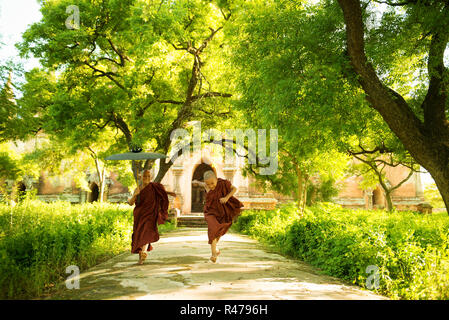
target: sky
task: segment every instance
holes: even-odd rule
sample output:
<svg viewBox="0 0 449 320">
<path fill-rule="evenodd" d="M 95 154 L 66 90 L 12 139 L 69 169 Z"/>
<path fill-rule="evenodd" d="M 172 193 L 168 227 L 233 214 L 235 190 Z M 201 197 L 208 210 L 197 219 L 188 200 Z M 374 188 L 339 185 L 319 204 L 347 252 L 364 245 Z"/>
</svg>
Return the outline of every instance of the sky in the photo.
<svg viewBox="0 0 449 320">
<path fill-rule="evenodd" d="M 0 42 L 4 44 L 0 48 L 0 62 L 12 58 L 16 61 L 21 61 L 26 71 L 39 66 L 39 63 L 37 59 L 33 58 L 25 60 L 18 58 L 18 52 L 14 45 L 21 40 L 21 35 L 27 28 L 31 24 L 40 20 L 42 16 L 39 10 L 39 3 L 35 0 L 0 0 Z M 422 181 L 424 185 L 434 182 L 429 174 L 422 174 Z"/>
<path fill-rule="evenodd" d="M 23 61 L 25 70 L 29 70 L 40 65 L 37 59 L 19 60 L 18 56 L 18 52 L 15 47 L 15 43 L 20 42 L 22 33 L 27 29 L 27 26 L 40 20 L 41 16 L 39 9 L 40 6 L 36 0 L 0 0 L 0 42 L 4 44 L 0 48 L 0 61 L 4 61 L 12 58 L 16 61 Z"/>
</svg>

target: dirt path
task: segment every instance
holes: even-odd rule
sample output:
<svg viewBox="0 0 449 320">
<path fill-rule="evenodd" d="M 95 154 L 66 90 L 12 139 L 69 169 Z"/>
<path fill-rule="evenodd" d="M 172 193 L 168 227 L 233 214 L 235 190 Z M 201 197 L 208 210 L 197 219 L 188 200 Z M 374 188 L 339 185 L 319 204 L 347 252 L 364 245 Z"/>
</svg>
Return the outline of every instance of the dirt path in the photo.
<svg viewBox="0 0 449 320">
<path fill-rule="evenodd" d="M 221 255 L 216 265 L 209 261 L 210 248 L 207 242 L 207 229 L 186 229 L 166 233 L 154 246 L 154 250 L 150 252 L 144 265 L 137 265 L 138 255 L 125 253 L 80 274 L 80 289 L 66 289 L 64 285 L 59 294 L 53 295 L 52 299 L 179 299 L 240 299 L 244 300 L 267 299 L 386 299 L 354 286 L 344 284 L 337 279 L 319 274 L 309 265 L 289 259 L 277 254 L 268 252 L 257 242 L 245 236 L 231 233 L 224 236 L 220 241 Z"/>
</svg>

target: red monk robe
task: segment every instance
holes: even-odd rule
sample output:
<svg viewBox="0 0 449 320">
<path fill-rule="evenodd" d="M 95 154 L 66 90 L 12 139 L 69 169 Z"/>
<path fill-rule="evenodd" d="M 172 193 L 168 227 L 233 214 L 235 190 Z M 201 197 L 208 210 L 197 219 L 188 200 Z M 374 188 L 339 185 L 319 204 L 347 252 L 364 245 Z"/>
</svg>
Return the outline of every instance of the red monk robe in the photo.
<svg viewBox="0 0 449 320">
<path fill-rule="evenodd" d="M 159 240 L 159 235 L 157 225 L 160 224 L 164 224 L 168 217 L 168 210 L 169 202 L 167 194 L 162 184 L 153 182 L 151 182 L 141 190 L 137 198 L 135 207 L 133 212 L 134 220 L 131 249 L 131 253 L 139 253 L 143 245 L 156 242 Z M 149 245 L 147 251 L 152 249 L 151 245 Z"/>
<path fill-rule="evenodd" d="M 231 190 L 232 185 L 230 181 L 219 178 L 217 178 L 217 183 L 215 189 L 209 191 L 206 195 L 206 199 L 204 209 L 204 216 L 208 225 L 208 243 L 211 244 L 213 240 L 222 236 L 228 231 L 231 226 L 233 221 L 240 215 L 241 210 L 240 208 L 244 206 L 238 199 L 233 196 L 229 198 L 229 199 L 226 203 L 222 204 L 219 199 L 229 194 Z"/>
</svg>

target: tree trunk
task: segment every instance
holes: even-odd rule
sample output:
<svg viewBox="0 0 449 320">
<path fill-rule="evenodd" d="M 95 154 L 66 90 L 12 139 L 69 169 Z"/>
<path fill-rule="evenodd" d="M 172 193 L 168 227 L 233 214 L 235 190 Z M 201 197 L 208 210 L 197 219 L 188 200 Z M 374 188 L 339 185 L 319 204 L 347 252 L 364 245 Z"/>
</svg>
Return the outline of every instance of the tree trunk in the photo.
<svg viewBox="0 0 449 320">
<path fill-rule="evenodd" d="M 159 170 L 154 182 L 158 182 L 160 183 L 167 172 L 170 168 L 172 164 L 172 162 L 165 163 L 165 159 L 161 159 L 160 161 Z"/>
<path fill-rule="evenodd" d="M 105 167 L 103 166 L 102 174 L 100 182 L 100 191 L 99 200 L 100 202 L 104 202 L 104 198 L 105 184 Z"/>
<path fill-rule="evenodd" d="M 449 169 L 445 170 L 447 171 L 440 170 L 442 171 L 433 172 L 433 173 L 429 171 L 429 172 L 433 178 L 442 197 L 448 214 L 449 214 Z"/>
<path fill-rule="evenodd" d="M 100 190 L 98 202 L 103 202 L 104 186 L 104 182 L 105 168 L 103 165 L 103 170 L 100 169 L 100 163 L 98 159 L 99 158 L 95 158 L 95 163 L 98 177 L 99 181 L 99 192 Z"/>
<path fill-rule="evenodd" d="M 343 12 L 346 29 L 347 47 L 352 66 L 360 84 L 366 94 L 366 98 L 373 109 L 377 110 L 384 120 L 417 162 L 429 172 L 434 179 L 449 213 L 449 127 L 445 112 L 447 104 L 447 88 L 444 79 L 447 75 L 447 70 L 444 65 L 444 53 L 449 37 L 447 30 L 443 28 L 430 30 L 431 39 L 428 62 L 429 86 L 427 94 L 421 106 L 424 112 L 424 121 L 420 120 L 402 96 L 382 83 L 366 56 L 364 38 L 364 25 L 360 0 L 337 0 Z M 445 6 L 443 14 L 447 14 L 449 6 Z"/>
<path fill-rule="evenodd" d="M 388 190 L 389 191 L 385 190 L 384 191 L 386 192 L 384 192 L 386 200 L 387 211 L 392 211 L 393 209 L 393 204 L 391 194 L 392 193 Z"/>
<path fill-rule="evenodd" d="M 304 190 L 303 188 L 304 180 L 303 175 L 301 171 L 298 167 L 296 167 L 296 171 L 298 182 L 297 180 L 298 185 L 297 196 L 297 204 L 298 208 L 302 213 L 302 203 Z"/>
<path fill-rule="evenodd" d="M 141 166 L 139 162 L 135 160 L 132 160 L 131 166 L 134 178 L 138 187 L 140 185 L 139 180 L 139 175 L 141 171 Z"/>
<path fill-rule="evenodd" d="M 306 204 L 307 196 L 307 189 L 308 179 L 308 175 L 305 175 L 304 179 L 303 196 L 302 204 L 301 209 L 301 213 L 304 212 Z"/>
</svg>

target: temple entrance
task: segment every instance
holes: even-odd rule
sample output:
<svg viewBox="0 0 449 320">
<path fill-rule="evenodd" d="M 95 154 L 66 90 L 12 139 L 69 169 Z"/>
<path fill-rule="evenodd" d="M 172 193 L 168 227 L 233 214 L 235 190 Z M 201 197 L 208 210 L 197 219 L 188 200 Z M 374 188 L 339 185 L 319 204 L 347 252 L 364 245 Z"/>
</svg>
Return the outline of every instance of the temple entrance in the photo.
<svg viewBox="0 0 449 320">
<path fill-rule="evenodd" d="M 372 200 L 373 208 L 376 209 L 383 208 L 384 206 L 382 192 L 378 186 L 373 192 Z"/>
<path fill-rule="evenodd" d="M 203 186 L 197 186 L 192 184 L 191 212 L 194 213 L 203 212 L 205 197 L 206 192 Z M 205 172 L 210 170 L 215 171 L 212 167 L 204 163 L 197 166 L 192 177 L 192 181 L 197 180 L 203 182 L 203 176 Z"/>
<path fill-rule="evenodd" d="M 88 202 L 93 202 L 98 201 L 99 195 L 99 188 L 97 184 L 96 183 L 92 183 L 90 187 L 91 192 L 89 194 L 88 198 Z"/>
<path fill-rule="evenodd" d="M 17 202 L 19 202 L 23 200 L 26 196 L 26 188 L 25 184 L 22 181 L 17 184 L 17 199 L 16 197 Z"/>
</svg>

